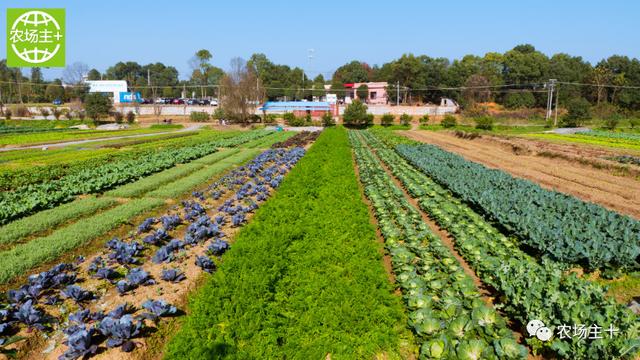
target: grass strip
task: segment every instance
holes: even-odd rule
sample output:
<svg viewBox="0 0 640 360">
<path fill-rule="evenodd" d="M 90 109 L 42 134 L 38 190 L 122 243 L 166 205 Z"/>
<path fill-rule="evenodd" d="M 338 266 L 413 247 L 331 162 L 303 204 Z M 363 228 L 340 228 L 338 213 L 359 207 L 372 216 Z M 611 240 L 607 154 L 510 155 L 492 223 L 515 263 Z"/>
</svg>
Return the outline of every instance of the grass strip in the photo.
<svg viewBox="0 0 640 360">
<path fill-rule="evenodd" d="M 118 202 L 114 198 L 104 197 L 97 198 L 91 195 L 91 197 L 80 199 L 53 209 L 46 210 L 0 227 L 0 245 L 10 244 L 19 240 L 27 236 L 43 232 L 75 218 L 87 215 L 114 205 Z"/>
<path fill-rule="evenodd" d="M 215 163 L 207 166 L 187 176 L 173 182 L 166 184 L 158 189 L 147 194 L 149 196 L 161 198 L 175 198 L 208 181 L 213 177 L 232 166 L 243 162 L 255 156 L 260 153 L 260 150 L 243 150 L 236 154 Z"/>
<path fill-rule="evenodd" d="M 400 298 L 394 296 L 382 263 L 381 246 L 369 221 L 368 208 L 362 203 L 345 129 L 327 129 L 307 154 L 283 181 L 276 195 L 259 209 L 251 222 L 243 228 L 219 268 L 190 303 L 190 313 L 181 329 L 169 343 L 165 356 L 170 359 L 199 358 L 268 359 L 338 359 L 407 358 L 405 336 L 410 336 L 404 326 L 406 319 L 403 314 Z"/>
<path fill-rule="evenodd" d="M 83 219 L 68 226 L 57 230 L 48 236 L 35 239 L 29 242 L 18 245 L 9 250 L 0 252 L 0 256 L 3 260 L 0 264 L 0 283 L 6 283 L 15 277 L 44 262 L 54 260 L 62 254 L 86 243 L 106 233 L 127 222 L 130 218 L 164 204 L 164 200 L 153 198 L 143 198 L 134 200 L 88 218 Z"/>
<path fill-rule="evenodd" d="M 120 197 L 138 197 L 143 195 L 148 192 L 152 191 L 167 183 L 174 182 L 199 170 L 210 164 L 214 164 L 240 151 L 239 149 L 227 149 L 211 154 L 187 164 L 180 164 L 175 167 L 143 179 L 137 181 L 133 183 L 127 184 L 110 191 L 104 194 L 109 196 Z"/>
</svg>

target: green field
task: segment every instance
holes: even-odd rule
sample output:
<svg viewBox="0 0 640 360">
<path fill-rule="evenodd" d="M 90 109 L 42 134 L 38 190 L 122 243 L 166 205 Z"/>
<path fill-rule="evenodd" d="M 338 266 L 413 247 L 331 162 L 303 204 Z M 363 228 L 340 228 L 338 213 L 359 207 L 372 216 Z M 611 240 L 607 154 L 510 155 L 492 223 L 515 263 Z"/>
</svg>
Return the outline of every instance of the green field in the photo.
<svg viewBox="0 0 640 360">
<path fill-rule="evenodd" d="M 640 140 L 634 139 L 596 137 L 587 135 L 579 134 L 572 135 L 550 134 L 528 134 L 523 136 L 529 138 L 552 141 L 552 142 L 584 144 L 608 148 L 640 151 Z"/>
<path fill-rule="evenodd" d="M 278 358 L 323 359 L 329 355 L 333 359 L 407 358 L 412 351 L 404 325 L 406 321 L 399 298 L 393 295 L 382 264 L 380 250 L 367 210 L 361 199 L 346 133 L 343 129 L 328 129 L 283 182 L 275 197 L 260 208 L 249 225 L 242 229 L 217 271 L 191 301 L 189 314 L 182 328 L 169 344 L 166 357 L 171 359 L 200 358 L 271 359 Z"/>
<path fill-rule="evenodd" d="M 37 145 L 42 144 L 81 140 L 105 138 L 111 137 L 150 134 L 161 132 L 176 131 L 171 129 L 157 128 L 153 129 L 149 128 L 144 129 L 140 128 L 117 130 L 72 130 L 61 132 L 43 132 L 27 134 L 10 134 L 0 135 L 0 146 L 8 146 L 12 145 L 19 146 Z"/>
</svg>

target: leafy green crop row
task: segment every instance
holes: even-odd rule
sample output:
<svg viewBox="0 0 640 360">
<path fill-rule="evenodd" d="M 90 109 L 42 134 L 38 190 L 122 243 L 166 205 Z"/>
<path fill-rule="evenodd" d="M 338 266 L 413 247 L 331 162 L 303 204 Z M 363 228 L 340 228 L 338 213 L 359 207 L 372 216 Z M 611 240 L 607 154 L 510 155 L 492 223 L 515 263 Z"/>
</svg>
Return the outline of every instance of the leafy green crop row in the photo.
<svg viewBox="0 0 640 360">
<path fill-rule="evenodd" d="M 222 139 L 183 148 L 165 150 L 147 154 L 138 158 L 109 163 L 91 168 L 87 168 L 77 172 L 46 183 L 31 185 L 13 191 L 0 194 L 0 223 L 4 223 L 41 209 L 51 208 L 70 200 L 76 195 L 100 192 L 118 185 L 127 183 L 168 168 L 180 163 L 184 163 L 199 158 L 218 150 L 215 148 L 234 146 L 264 136 L 265 132 L 248 132 L 229 139 Z"/>
<path fill-rule="evenodd" d="M 550 261 L 539 263 L 520 249 L 514 239 L 507 238 L 466 205 L 437 183 L 412 166 L 399 155 L 366 131 L 364 136 L 411 195 L 419 200 L 420 207 L 442 227 L 454 237 L 456 248 L 484 282 L 497 290 L 501 296 L 497 299 L 506 314 L 518 322 L 525 335 L 524 326 L 532 319 L 541 320 L 556 333 L 559 325 L 598 325 L 605 328 L 612 325 L 619 330 L 613 337 L 593 340 L 582 340 L 577 337 L 570 339 L 555 338 L 550 341 L 542 342 L 535 338 L 527 338 L 527 343 L 535 350 L 554 353 L 560 358 L 579 359 L 631 358 L 638 352 L 638 341 L 640 324 L 637 317 L 623 306 L 606 297 L 605 289 L 598 285 L 577 277 L 574 272 L 566 273 L 563 266 Z"/>
<path fill-rule="evenodd" d="M 394 296 L 383 267 L 380 250 L 366 207 L 362 202 L 354 171 L 347 137 L 344 129 L 326 129 L 307 154 L 283 181 L 276 195 L 259 209 L 250 223 L 241 230 L 217 271 L 190 302 L 190 313 L 180 330 L 171 341 L 165 354 L 170 359 L 232 358 L 237 359 L 345 359 L 400 358 L 402 336 L 407 335 L 400 299 Z"/>
<path fill-rule="evenodd" d="M 19 145 L 24 146 L 40 144 L 90 139 L 106 138 L 116 136 L 123 136 L 162 132 L 166 130 L 158 129 L 139 129 L 130 129 L 113 131 L 109 130 L 72 130 L 59 132 L 53 131 L 24 134 L 11 134 L 0 136 L 0 146 L 7 145 Z"/>
<path fill-rule="evenodd" d="M 103 148 L 93 148 L 101 145 L 97 143 L 90 144 L 91 148 L 87 150 L 87 144 L 80 148 L 72 146 L 61 149 L 53 149 L 45 151 L 37 150 L 24 150 L 1 153 L 0 160 L 3 164 L 0 170 L 0 190 L 10 190 L 24 186 L 58 179 L 65 175 L 91 168 L 110 162 L 139 158 L 158 151 L 160 149 L 175 149 L 238 136 L 242 132 L 223 132 L 201 131 L 186 138 L 182 137 L 192 133 L 183 133 L 167 135 L 160 135 L 142 138 L 120 140 L 116 142 L 111 141 L 103 143 Z M 115 147 L 117 144 L 125 145 L 126 149 L 116 150 L 105 146 Z M 181 138 L 175 137 L 179 134 Z"/>
<path fill-rule="evenodd" d="M 247 149 L 225 158 L 217 162 L 207 166 L 173 182 L 166 184 L 147 194 L 149 196 L 168 198 L 174 198 L 198 185 L 206 182 L 213 177 L 228 169 L 232 166 L 246 161 L 254 157 L 260 153 L 260 149 Z"/>
<path fill-rule="evenodd" d="M 241 149 L 225 149 L 186 164 L 182 164 L 132 183 L 127 184 L 105 193 L 105 195 L 117 197 L 137 197 L 149 192 L 157 189 L 163 185 L 174 182 L 203 168 L 208 164 L 213 164 L 232 155 L 238 153 Z"/>
<path fill-rule="evenodd" d="M 565 194 L 547 190 L 530 181 L 513 177 L 502 171 L 488 168 L 431 145 L 421 145 L 417 146 L 399 145 L 398 150 L 400 154 L 439 183 L 445 186 L 462 199 L 485 213 L 519 238 L 522 242 L 559 261 L 571 264 L 579 264 L 589 269 L 626 267 L 635 268 L 640 267 L 640 221 L 619 214 L 592 203 L 587 203 Z"/>
<path fill-rule="evenodd" d="M 70 225 L 60 229 L 45 237 L 38 238 L 23 244 L 19 244 L 9 250 L 0 252 L 0 256 L 3 260 L 0 264 L 0 283 L 5 283 L 17 276 L 23 274 L 28 270 L 44 262 L 52 260 L 67 252 L 96 238 L 124 223 L 128 222 L 130 218 L 164 204 L 164 200 L 152 198 L 142 198 L 123 204 L 94 216 L 80 220 Z"/>
<path fill-rule="evenodd" d="M 0 245 L 9 244 L 19 240 L 30 235 L 46 231 L 61 224 L 79 217 L 95 213 L 97 211 L 117 204 L 116 200 L 112 198 L 106 197 L 97 198 L 92 196 L 84 199 L 80 199 L 53 209 L 46 210 L 25 218 L 15 221 L 4 226 L 0 227 Z"/>
<path fill-rule="evenodd" d="M 634 133 L 613 132 L 607 131 L 600 131 L 592 130 L 590 131 L 579 132 L 575 134 L 585 136 L 596 137 L 610 139 L 616 139 L 631 140 L 636 141 L 640 143 L 640 134 Z"/>
<path fill-rule="evenodd" d="M 402 192 L 385 172 L 380 163 L 362 143 L 360 136 L 353 130 L 350 135 L 367 198 L 371 201 L 382 234 L 391 257 L 397 281 L 403 290 L 406 303 L 410 311 L 410 324 L 423 343 L 420 354 L 426 358 L 450 358 L 456 356 L 461 359 L 473 358 L 480 359 L 527 359 L 527 350 L 516 342 L 504 319 L 483 302 L 472 280 L 464 271 L 450 252 L 430 230 L 419 214 L 409 203 Z"/>
</svg>

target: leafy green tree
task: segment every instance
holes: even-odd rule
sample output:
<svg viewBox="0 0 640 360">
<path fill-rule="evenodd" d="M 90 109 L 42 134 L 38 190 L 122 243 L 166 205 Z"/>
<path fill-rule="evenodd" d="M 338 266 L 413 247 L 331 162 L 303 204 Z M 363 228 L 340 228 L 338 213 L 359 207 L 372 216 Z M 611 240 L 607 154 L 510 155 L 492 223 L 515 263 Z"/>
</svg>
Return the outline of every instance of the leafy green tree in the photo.
<svg viewBox="0 0 640 360">
<path fill-rule="evenodd" d="M 536 51 L 534 47 L 530 45 L 520 45 L 505 53 L 504 58 L 504 75 L 506 83 L 523 84 L 535 83 L 547 80 L 549 67 L 549 60 L 543 53 Z"/>
<path fill-rule="evenodd" d="M 536 100 L 533 94 L 529 92 L 514 92 L 506 95 L 505 97 L 504 106 L 509 109 L 527 108 L 531 108 L 535 106 L 535 102 Z"/>
<path fill-rule="evenodd" d="M 366 84 L 362 84 L 356 89 L 356 93 L 359 100 L 366 103 L 368 101 L 369 95 L 369 89 L 367 85 Z"/>
<path fill-rule="evenodd" d="M 91 81 L 99 80 L 101 79 L 101 75 L 99 71 L 96 69 L 94 68 L 90 70 L 89 71 L 87 74 L 87 79 Z"/>
<path fill-rule="evenodd" d="M 348 83 L 369 82 L 372 74 L 372 68 L 366 63 L 354 60 L 340 67 L 334 72 L 332 80 L 342 83 Z"/>
<path fill-rule="evenodd" d="M 343 116 L 343 120 L 345 124 L 350 125 L 369 125 L 373 123 L 373 115 L 367 113 L 368 107 L 364 103 L 357 99 L 348 105 L 344 112 Z"/>
<path fill-rule="evenodd" d="M 320 74 L 314 78 L 312 87 L 313 87 L 312 95 L 319 98 L 325 95 L 325 87 L 324 89 L 325 82 L 324 77 Z"/>
<path fill-rule="evenodd" d="M 591 105 L 586 99 L 582 98 L 577 98 L 570 100 L 567 104 L 567 115 L 563 118 L 563 126 L 573 127 L 580 126 L 583 122 L 583 121 L 591 119 Z"/>
<path fill-rule="evenodd" d="M 112 103 L 110 98 L 100 93 L 90 93 L 85 96 L 84 105 L 85 111 L 87 116 L 92 120 L 97 121 L 106 116 L 111 112 L 112 108 Z"/>
<path fill-rule="evenodd" d="M 56 99 L 58 99 L 63 100 L 65 97 L 65 93 L 64 88 L 60 85 L 54 83 L 50 83 L 52 84 L 47 85 L 45 91 L 45 96 L 46 100 L 50 102 Z"/>
</svg>

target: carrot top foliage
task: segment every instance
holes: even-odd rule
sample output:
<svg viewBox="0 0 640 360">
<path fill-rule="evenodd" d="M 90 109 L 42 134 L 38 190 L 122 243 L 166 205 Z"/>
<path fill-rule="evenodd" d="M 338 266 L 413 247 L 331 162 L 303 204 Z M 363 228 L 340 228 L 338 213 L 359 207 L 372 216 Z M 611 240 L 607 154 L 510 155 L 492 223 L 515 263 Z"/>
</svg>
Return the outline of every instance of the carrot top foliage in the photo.
<svg viewBox="0 0 640 360">
<path fill-rule="evenodd" d="M 190 313 L 181 329 L 167 346 L 166 357 L 172 359 L 194 358 L 203 359 L 211 358 L 258 359 L 288 358 L 319 359 L 330 353 L 332 359 L 367 359 L 383 353 L 390 358 L 404 357 L 411 346 L 400 299 L 392 295 L 392 285 L 388 282 L 382 263 L 380 248 L 365 205 L 362 200 L 354 171 L 348 140 L 344 128 L 327 129 L 307 154 L 285 179 L 274 198 L 261 207 L 249 225 L 242 229 L 218 270 L 190 302 Z"/>
</svg>

